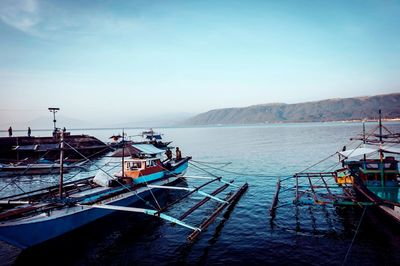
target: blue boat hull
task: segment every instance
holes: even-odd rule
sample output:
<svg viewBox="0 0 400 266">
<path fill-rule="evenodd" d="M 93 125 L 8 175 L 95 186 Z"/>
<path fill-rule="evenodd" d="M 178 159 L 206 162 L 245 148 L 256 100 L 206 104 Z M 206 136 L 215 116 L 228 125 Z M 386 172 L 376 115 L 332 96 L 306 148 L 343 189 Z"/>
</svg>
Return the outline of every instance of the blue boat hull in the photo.
<svg viewBox="0 0 400 266">
<path fill-rule="evenodd" d="M 0 239 L 20 248 L 25 248 L 33 246 L 51 239 L 62 235 L 110 214 L 116 211 L 112 210 L 93 208 L 88 205 L 82 205 L 80 206 L 68 207 L 60 210 L 56 210 L 49 214 L 41 213 L 41 216 L 30 220 L 29 219 L 12 222 L 6 222 L 0 223 Z M 188 157 L 172 169 L 138 178 L 135 183 L 156 182 L 161 185 L 170 184 L 179 181 L 178 176 L 184 174 L 188 167 Z M 102 204 L 106 204 L 120 206 L 129 206 L 134 204 L 150 194 L 150 189 L 143 187 L 137 187 L 135 192 L 124 192 L 118 197 L 114 197 L 110 196 L 111 198 L 102 202 Z M 88 203 L 93 200 L 114 191 L 121 191 L 124 189 L 118 188 L 102 194 L 96 194 L 80 202 L 82 204 Z M 157 192 L 157 188 L 152 190 Z"/>
<path fill-rule="evenodd" d="M 88 206 L 75 206 L 64 210 L 64 214 L 59 217 L 50 218 L 46 220 L 30 222 L 23 222 L 18 224 L 10 225 L 0 224 L 0 239 L 10 244 L 23 249 L 36 245 L 67 233 L 101 218 L 115 212 L 114 210 L 99 209 Z M 140 197 L 140 199 L 134 192 L 128 192 L 126 197 L 119 199 L 113 201 L 105 204 L 120 206 L 130 206 L 140 201 L 141 199 L 150 195 L 150 190 L 147 190 L 136 192 Z M 162 185 L 175 183 L 180 180 L 170 178 L 160 182 Z M 153 193 L 157 193 L 158 189 L 153 189 Z"/>
<path fill-rule="evenodd" d="M 167 177 L 177 176 L 181 175 L 185 173 L 188 167 L 188 159 L 185 159 L 184 161 L 175 168 L 170 170 L 164 170 L 164 171 L 142 176 L 133 180 L 134 183 L 137 184 L 144 183 L 153 182 L 159 179 L 161 179 Z"/>
</svg>

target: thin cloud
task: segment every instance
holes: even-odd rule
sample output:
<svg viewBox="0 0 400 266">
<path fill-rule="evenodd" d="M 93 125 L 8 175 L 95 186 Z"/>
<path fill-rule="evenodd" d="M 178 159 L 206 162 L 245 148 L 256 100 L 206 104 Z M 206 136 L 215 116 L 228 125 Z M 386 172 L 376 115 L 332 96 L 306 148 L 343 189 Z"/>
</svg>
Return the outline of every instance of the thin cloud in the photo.
<svg viewBox="0 0 400 266">
<path fill-rule="evenodd" d="M 60 5 L 55 5 L 50 2 L 38 2 L 38 0 L 23 0 L 19 1 L 13 0 L 5 0 L 0 2 L 0 21 L 20 31 L 32 36 L 48 40 L 80 39 L 84 40 L 88 38 L 110 36 L 124 34 L 128 34 L 138 29 L 139 24 L 137 19 L 132 17 L 120 17 L 105 10 L 73 9 Z"/>
<path fill-rule="evenodd" d="M 35 26 L 40 22 L 39 11 L 39 4 L 37 0 L 25 0 L 17 1 L 9 0 L 5 0 L 0 2 L 0 18 L 2 22 L 27 34 L 36 35 Z"/>
</svg>

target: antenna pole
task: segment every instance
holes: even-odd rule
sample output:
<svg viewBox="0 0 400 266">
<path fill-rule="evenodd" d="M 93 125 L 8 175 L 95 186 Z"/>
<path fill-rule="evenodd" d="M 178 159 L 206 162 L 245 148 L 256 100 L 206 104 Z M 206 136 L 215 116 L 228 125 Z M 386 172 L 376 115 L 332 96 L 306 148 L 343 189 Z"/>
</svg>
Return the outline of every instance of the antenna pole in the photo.
<svg viewBox="0 0 400 266">
<path fill-rule="evenodd" d="M 52 108 L 48 108 L 49 111 L 53 113 L 53 118 L 54 128 L 54 132 L 57 132 L 56 122 L 56 118 L 55 116 L 56 112 L 60 110 L 60 108 L 54 108 L 50 107 Z"/>
</svg>

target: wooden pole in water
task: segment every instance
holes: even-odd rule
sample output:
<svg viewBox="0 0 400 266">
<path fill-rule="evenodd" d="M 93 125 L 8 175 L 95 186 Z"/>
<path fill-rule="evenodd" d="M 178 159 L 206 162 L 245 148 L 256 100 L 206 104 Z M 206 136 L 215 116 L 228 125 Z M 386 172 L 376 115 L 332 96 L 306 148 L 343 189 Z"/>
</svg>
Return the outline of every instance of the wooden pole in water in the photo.
<svg viewBox="0 0 400 266">
<path fill-rule="evenodd" d="M 63 170 L 64 150 L 64 133 L 62 130 L 60 133 L 61 138 L 60 139 L 60 169 L 59 186 L 59 195 L 61 199 L 63 196 Z"/>
<path fill-rule="evenodd" d="M 299 190 L 298 192 L 299 187 L 298 176 L 299 175 L 295 174 L 296 180 L 296 193 L 295 197 L 296 195 L 295 202 L 296 203 L 298 203 L 299 197 Z"/>
<path fill-rule="evenodd" d="M 272 205 L 270 210 L 270 214 L 273 218 L 275 215 L 275 213 L 278 202 L 280 188 L 281 188 L 280 182 L 281 182 L 279 178 L 278 178 L 276 190 L 273 200 Z"/>
</svg>

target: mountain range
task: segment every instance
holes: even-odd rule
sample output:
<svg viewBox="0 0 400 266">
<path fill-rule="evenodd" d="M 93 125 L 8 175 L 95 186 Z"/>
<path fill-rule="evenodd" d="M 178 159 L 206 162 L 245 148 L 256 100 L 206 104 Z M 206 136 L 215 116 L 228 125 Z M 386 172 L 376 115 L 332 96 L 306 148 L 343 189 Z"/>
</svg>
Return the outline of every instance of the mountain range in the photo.
<svg viewBox="0 0 400 266">
<path fill-rule="evenodd" d="M 317 101 L 291 104 L 279 103 L 275 103 L 263 104 L 237 108 L 227 108 L 211 110 L 207 112 L 199 114 L 184 121 L 182 125 L 188 126 L 195 125 L 243 124 L 278 123 L 301 122 L 317 122 L 340 121 L 346 121 L 368 119 L 375 119 L 378 115 L 378 109 L 382 110 L 383 117 L 389 119 L 400 118 L 400 93 L 350 98 L 339 98 Z"/>
</svg>

